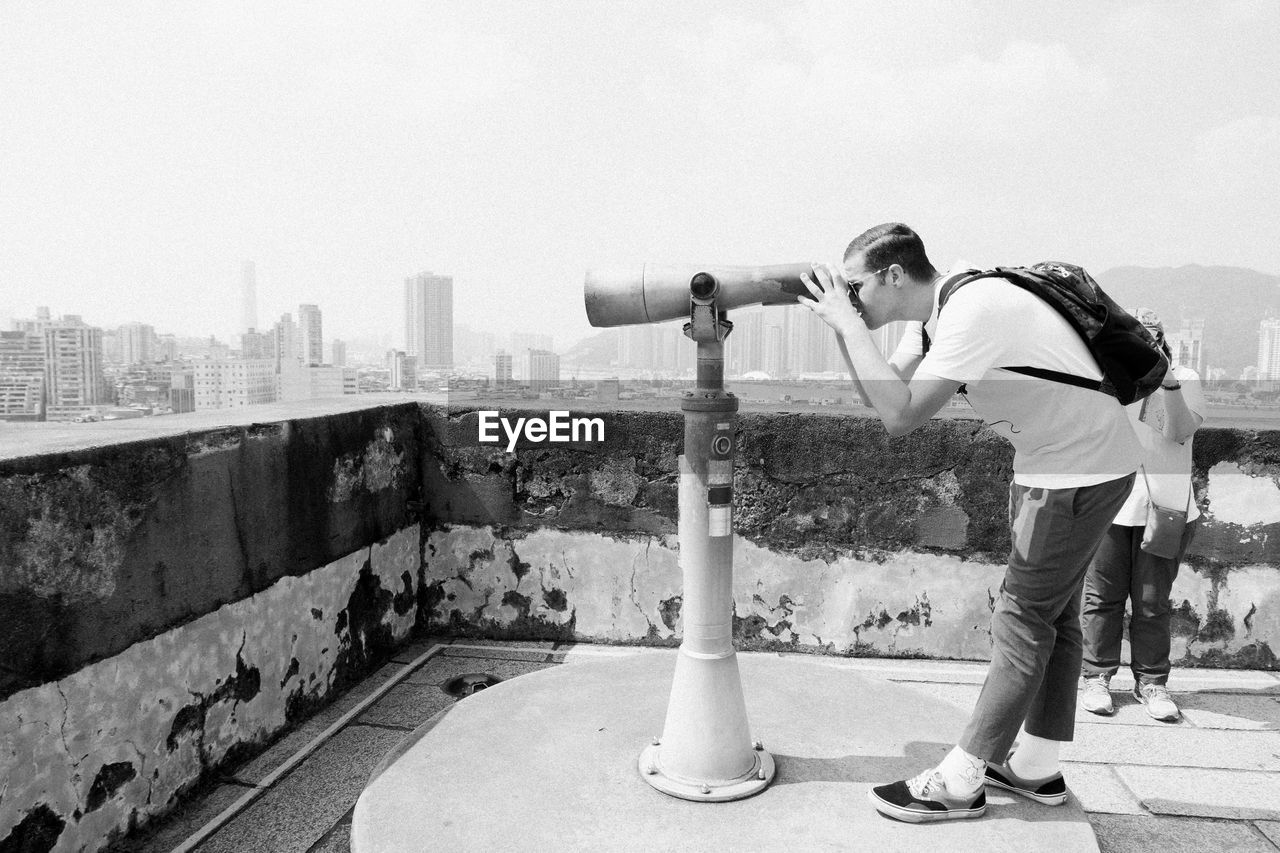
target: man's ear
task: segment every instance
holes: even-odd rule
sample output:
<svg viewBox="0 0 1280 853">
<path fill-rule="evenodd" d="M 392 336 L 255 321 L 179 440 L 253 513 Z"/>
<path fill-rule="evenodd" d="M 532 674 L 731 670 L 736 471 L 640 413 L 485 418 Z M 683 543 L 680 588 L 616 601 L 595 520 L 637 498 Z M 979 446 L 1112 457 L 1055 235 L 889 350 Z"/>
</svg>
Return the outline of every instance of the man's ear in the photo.
<svg viewBox="0 0 1280 853">
<path fill-rule="evenodd" d="M 895 287 L 901 287 L 906 279 L 905 272 L 901 266 L 895 263 L 890 265 L 885 274 L 887 280 L 892 277 L 891 285 Z"/>
</svg>

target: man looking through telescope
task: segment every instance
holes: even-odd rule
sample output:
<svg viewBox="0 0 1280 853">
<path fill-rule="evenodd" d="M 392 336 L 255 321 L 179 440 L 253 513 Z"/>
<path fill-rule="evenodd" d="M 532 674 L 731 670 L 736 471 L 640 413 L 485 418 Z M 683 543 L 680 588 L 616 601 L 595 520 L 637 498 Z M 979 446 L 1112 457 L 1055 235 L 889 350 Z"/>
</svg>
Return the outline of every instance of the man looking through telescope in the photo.
<svg viewBox="0 0 1280 853">
<path fill-rule="evenodd" d="M 889 817 L 914 822 L 981 817 L 986 807 L 984 784 L 993 784 L 1046 804 L 1065 803 L 1066 787 L 1058 763 L 1060 743 L 1072 740 L 1081 654 L 1080 595 L 1086 569 L 1111 521 L 1131 489 L 1141 450 L 1123 409 L 1115 398 L 1091 389 L 1012 372 L 1001 367 L 1026 365 L 1097 380 L 1102 372 L 1080 336 L 1050 304 L 1003 278 L 980 278 L 957 288 L 939 311 L 939 290 L 966 271 L 940 275 L 929 261 L 921 238 L 905 224 L 889 223 L 866 230 L 848 245 L 840 272 L 818 264 L 803 280 L 812 298 L 799 299 L 834 330 L 857 392 L 882 420 L 891 437 L 903 435 L 926 423 L 961 388 L 974 410 L 1015 448 L 1009 507 L 1012 547 L 991 622 L 992 658 L 979 699 L 959 744 L 937 765 L 910 779 L 874 787 L 869 796 L 876 809 Z M 914 321 L 921 332 L 909 332 L 889 360 L 880 353 L 869 332 L 893 321 Z"/>
</svg>

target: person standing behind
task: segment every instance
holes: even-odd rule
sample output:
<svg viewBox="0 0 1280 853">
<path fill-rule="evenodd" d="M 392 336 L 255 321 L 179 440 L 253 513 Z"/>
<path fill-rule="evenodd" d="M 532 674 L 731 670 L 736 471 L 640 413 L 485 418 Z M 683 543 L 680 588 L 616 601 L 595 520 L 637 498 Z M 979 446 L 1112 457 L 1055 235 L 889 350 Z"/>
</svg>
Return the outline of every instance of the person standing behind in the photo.
<svg viewBox="0 0 1280 853">
<path fill-rule="evenodd" d="M 1181 715 L 1166 686 L 1170 670 L 1171 589 L 1182 559 L 1198 527 L 1199 513 L 1192 490 L 1192 437 L 1204 419 L 1205 403 L 1197 373 L 1188 367 L 1173 367 L 1160 390 L 1148 399 L 1125 407 L 1143 448 L 1142 470 L 1130 495 L 1116 515 L 1087 571 L 1082 612 L 1084 686 L 1080 701 L 1083 708 L 1095 714 L 1110 715 L 1116 710 L 1109 689 L 1110 678 L 1118 671 L 1126 601 L 1131 602 L 1130 636 L 1132 672 L 1135 680 L 1134 695 L 1153 719 L 1173 722 Z M 1141 548 L 1152 497 L 1157 506 L 1187 511 L 1187 523 L 1175 556 L 1159 557 Z M 1150 330 L 1173 361 L 1158 315 L 1147 309 L 1139 309 L 1134 315 Z"/>
</svg>

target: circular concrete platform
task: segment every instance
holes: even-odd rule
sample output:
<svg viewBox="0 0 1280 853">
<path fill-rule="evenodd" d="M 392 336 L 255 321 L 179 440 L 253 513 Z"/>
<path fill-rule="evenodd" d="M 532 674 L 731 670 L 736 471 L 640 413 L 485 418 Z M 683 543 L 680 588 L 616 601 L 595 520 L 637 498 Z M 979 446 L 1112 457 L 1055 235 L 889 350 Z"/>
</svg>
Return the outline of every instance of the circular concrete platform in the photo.
<svg viewBox="0 0 1280 853">
<path fill-rule="evenodd" d="M 965 721 L 965 712 L 910 685 L 865 676 L 816 659 L 739 654 L 746 703 L 753 732 L 778 761 L 775 782 L 757 797 L 726 803 L 694 803 L 665 796 L 644 783 L 636 769 L 637 755 L 662 728 L 675 660 L 675 652 L 628 655 L 599 661 L 570 663 L 508 681 L 463 700 L 410 735 L 373 777 L 354 808 L 352 853 L 418 853 L 422 851 L 700 851 L 795 850 L 1098 851 L 1093 831 L 1074 797 L 1060 807 L 1042 806 L 1009 794 L 989 792 L 987 815 L 983 819 L 926 825 L 903 824 L 878 815 L 866 799 L 870 786 L 911 776 L 938 760 L 954 743 Z"/>
</svg>

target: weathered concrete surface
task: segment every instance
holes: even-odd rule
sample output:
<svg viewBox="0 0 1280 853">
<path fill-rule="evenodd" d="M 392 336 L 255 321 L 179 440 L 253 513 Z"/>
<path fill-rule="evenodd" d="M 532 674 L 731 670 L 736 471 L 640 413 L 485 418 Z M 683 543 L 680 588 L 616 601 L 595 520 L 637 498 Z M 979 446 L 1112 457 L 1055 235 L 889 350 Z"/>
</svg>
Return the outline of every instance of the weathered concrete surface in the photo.
<svg viewBox="0 0 1280 853">
<path fill-rule="evenodd" d="M 352 817 L 352 853 L 393 853 L 423 850 L 425 838 L 435 848 L 454 851 L 577 850 L 608 851 L 663 850 L 910 850 L 922 844 L 938 850 L 1098 850 L 1092 830 L 1075 798 L 1058 807 L 1040 806 L 1015 795 L 989 791 L 986 817 L 922 827 L 882 818 L 866 800 L 870 786 L 913 776 L 944 756 L 964 724 L 961 716 L 910 686 L 827 667 L 811 659 L 755 655 L 739 658 L 748 720 L 778 765 L 772 786 L 750 799 L 714 804 L 686 802 L 657 792 L 645 783 L 636 767 L 639 752 L 662 728 L 675 653 L 652 653 L 608 661 L 574 663 L 505 682 L 469 698 L 419 729 L 362 793 Z"/>
<path fill-rule="evenodd" d="M 747 648 L 787 648 L 844 653 L 986 658 L 986 621 L 1008 549 L 1007 490 L 1013 456 L 1009 445 L 973 421 L 935 420 L 909 436 L 891 440 L 876 420 L 819 415 L 749 414 L 739 417 L 733 524 L 738 537 L 736 605 L 739 641 Z M 429 544 L 422 614 L 434 629 L 465 635 L 518 638 L 547 637 L 673 643 L 680 581 L 673 556 L 677 523 L 675 461 L 682 438 L 681 418 L 671 413 L 603 413 L 606 440 L 596 445 L 519 444 L 512 453 L 478 441 L 475 411 L 427 412 L 432 444 L 422 472 L 431 517 L 440 529 Z M 1276 668 L 1280 628 L 1280 470 L 1280 433 L 1208 429 L 1195 438 L 1195 483 L 1205 517 L 1174 589 L 1174 655 L 1180 665 Z M 539 535 L 550 528 L 563 534 L 552 545 Z"/>
<path fill-rule="evenodd" d="M 267 743 L 272 736 L 386 659 L 412 629 L 420 547 L 418 527 L 413 527 L 300 577 L 286 577 L 262 592 L 226 606 L 61 679 L 13 694 L 0 708 L 0 849 L 77 851 L 98 849 L 105 841 L 168 809 L 182 792 L 209 776 L 211 771 Z"/>
<path fill-rule="evenodd" d="M 0 699 L 22 688 L 42 684 L 270 586 L 282 577 L 302 575 L 417 521 L 408 503 L 419 498 L 420 419 L 418 406 L 410 405 L 253 426 L 0 461 L 0 646 L 6 649 L 5 667 L 0 668 Z"/>
<path fill-rule="evenodd" d="M 572 638 L 609 642 L 677 643 L 680 632 L 681 582 L 675 536 L 617 539 L 605 536 L 544 529 L 506 540 L 490 528 L 452 527 L 428 535 L 423 585 L 428 631 L 490 636 Z M 769 552 L 741 538 L 735 541 L 735 637 L 739 648 L 982 659 L 990 654 L 990 606 L 1002 576 L 998 567 L 942 554 L 890 554 L 880 562 L 843 556 L 830 562 Z"/>
</svg>

